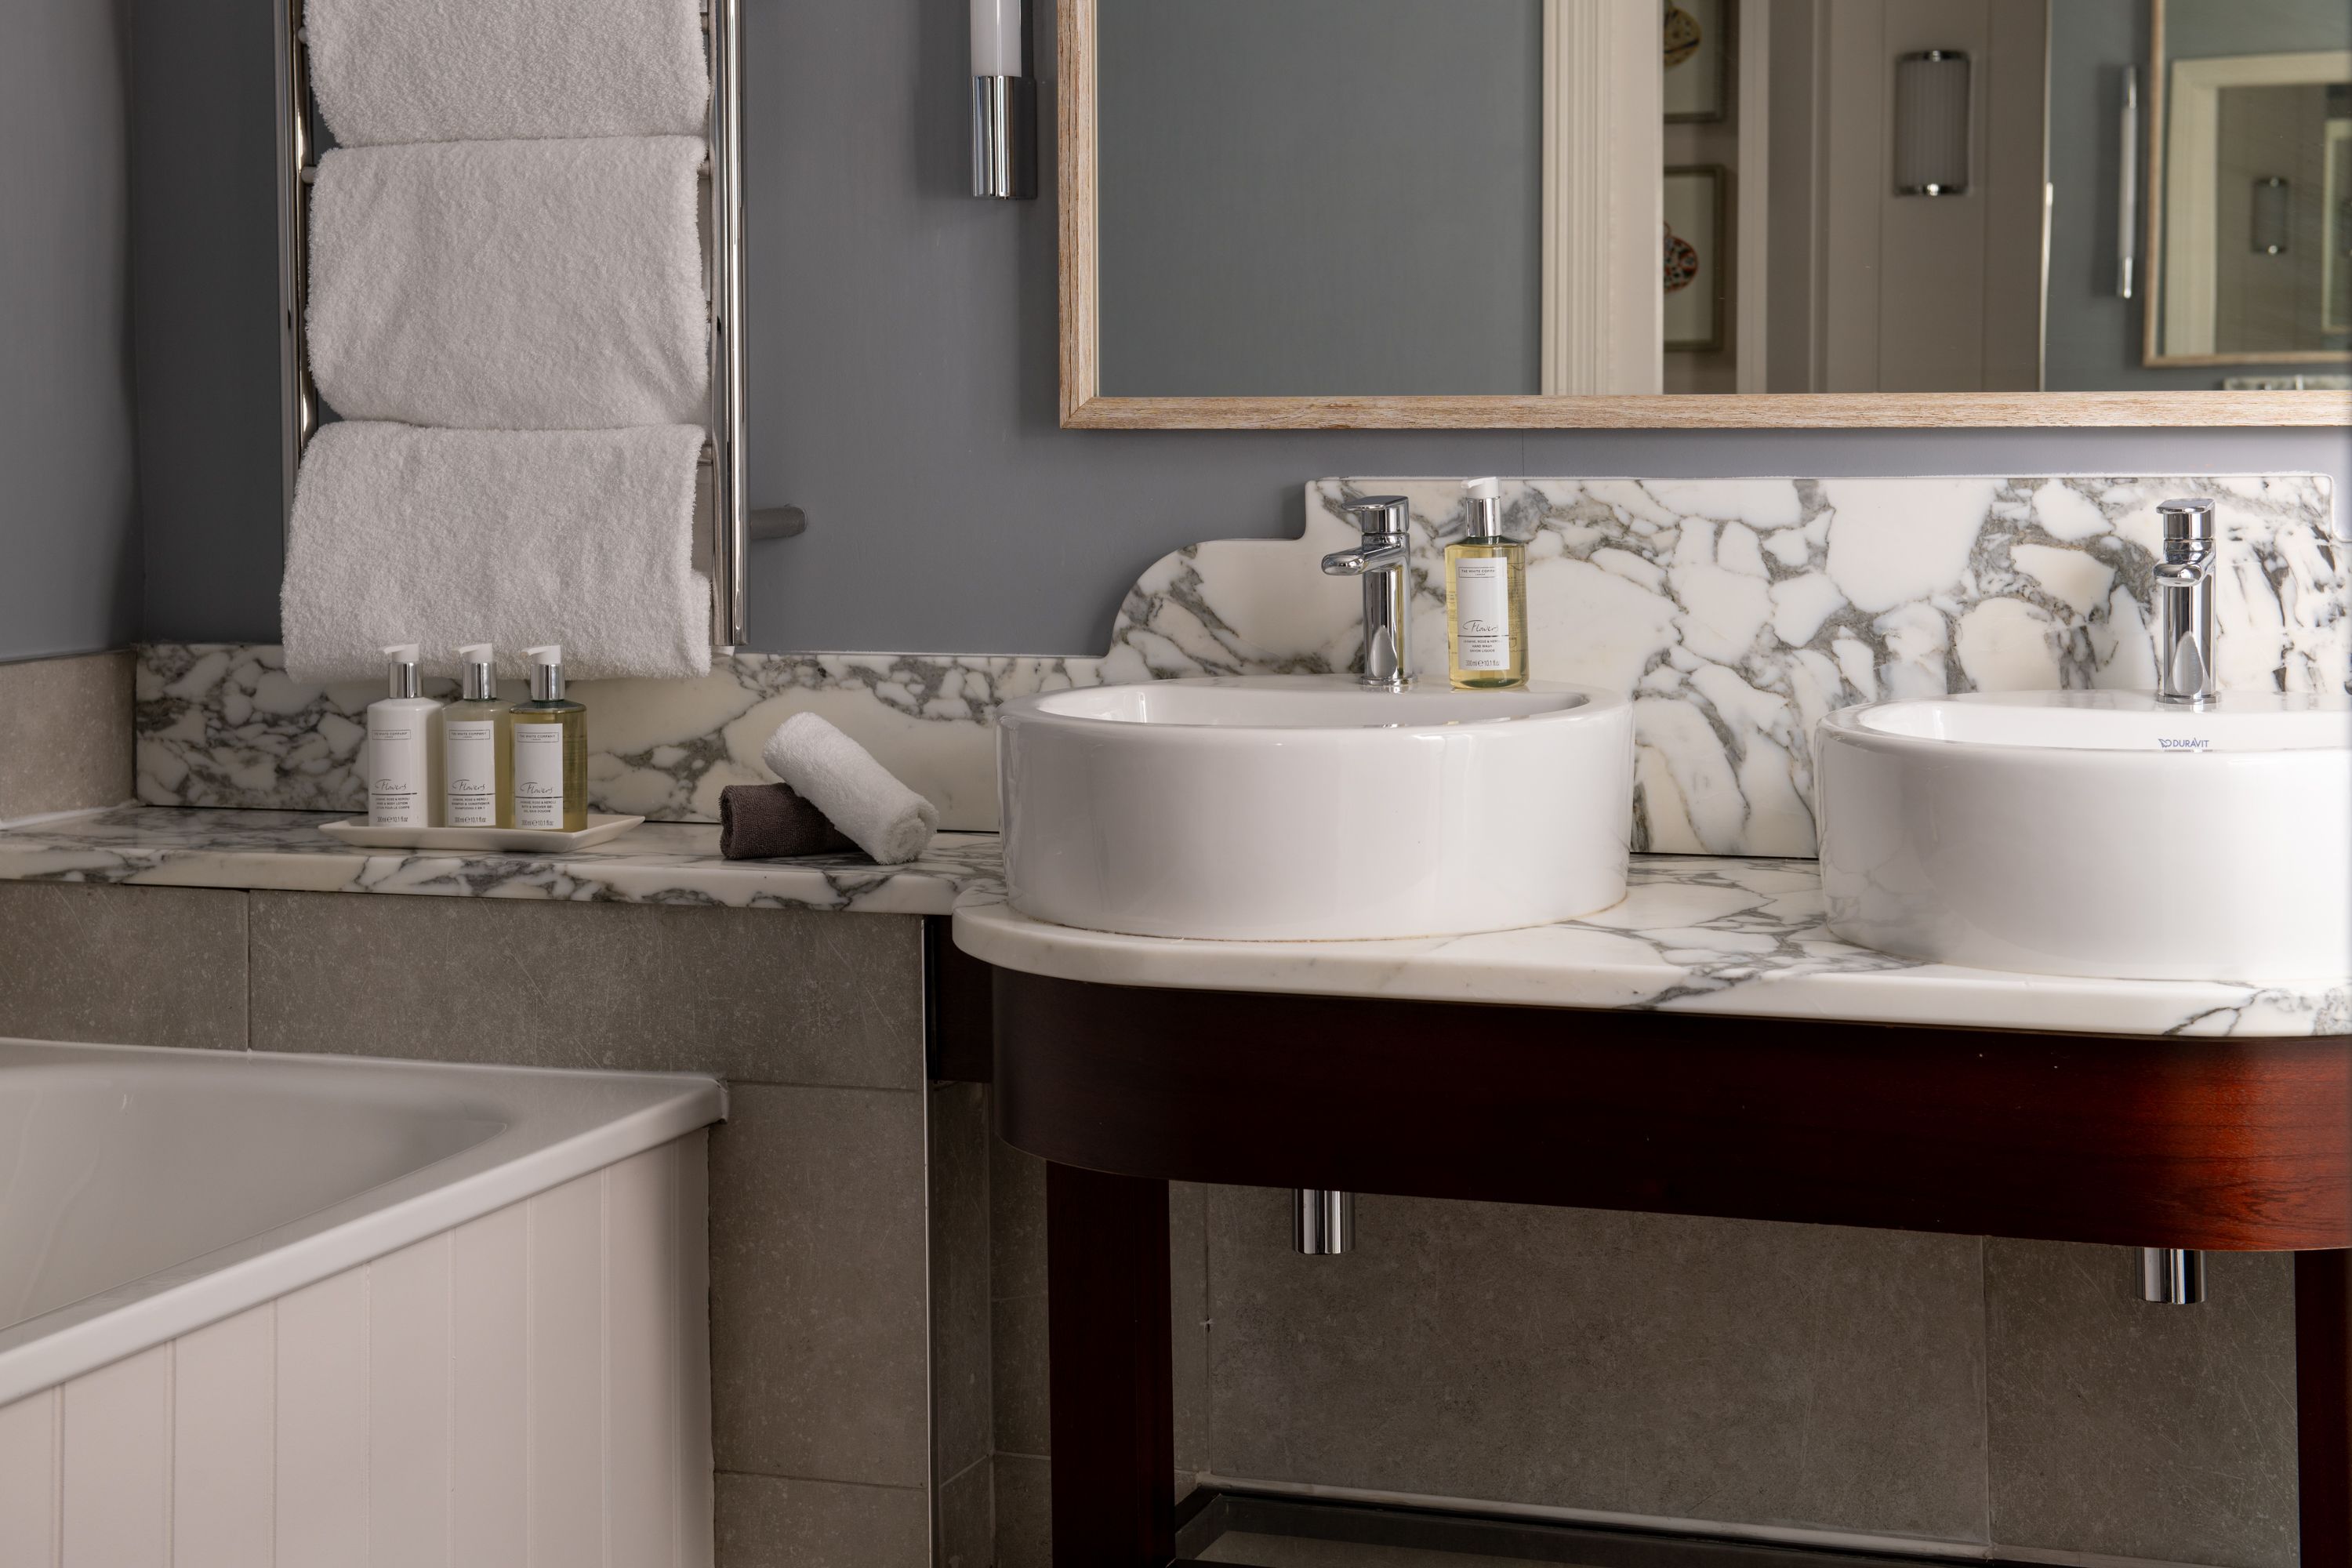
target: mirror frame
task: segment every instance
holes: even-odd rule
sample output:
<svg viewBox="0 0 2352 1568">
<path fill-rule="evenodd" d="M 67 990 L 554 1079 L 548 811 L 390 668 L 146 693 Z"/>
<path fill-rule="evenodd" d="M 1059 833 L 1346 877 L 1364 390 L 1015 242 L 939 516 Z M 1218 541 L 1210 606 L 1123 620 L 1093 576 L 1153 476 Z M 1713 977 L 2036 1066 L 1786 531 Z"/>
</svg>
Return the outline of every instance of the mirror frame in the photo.
<svg viewBox="0 0 2352 1568">
<path fill-rule="evenodd" d="M 2151 368 L 2247 365 L 2297 365 L 2352 367 L 2352 351 L 2312 350 L 2245 353 L 2168 353 L 2162 347 L 2166 238 L 2165 222 L 2169 128 L 2166 117 L 2172 85 L 2167 61 L 2167 0 L 2150 0 L 2150 33 L 2144 210 L 2146 214 L 2144 335 L 2142 363 Z"/>
<path fill-rule="evenodd" d="M 1735 394 L 1108 397 L 1100 391 L 1096 35 L 1098 0 L 1060 0 L 1057 8 L 1056 95 L 1059 220 L 1060 425 L 1074 429 L 1258 429 L 1867 428 L 2094 426 L 2329 426 L 2352 425 L 2352 391 L 2156 391 L 1900 394 Z"/>
</svg>

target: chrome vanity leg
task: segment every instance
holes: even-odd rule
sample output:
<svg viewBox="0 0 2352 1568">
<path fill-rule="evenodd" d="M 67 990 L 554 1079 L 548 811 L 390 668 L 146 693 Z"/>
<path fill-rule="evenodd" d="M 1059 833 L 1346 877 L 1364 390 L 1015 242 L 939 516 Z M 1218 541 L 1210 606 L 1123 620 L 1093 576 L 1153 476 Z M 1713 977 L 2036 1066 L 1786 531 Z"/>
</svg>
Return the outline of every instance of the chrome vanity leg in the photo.
<svg viewBox="0 0 2352 1568">
<path fill-rule="evenodd" d="M 1349 1251 L 1352 1242 L 1352 1193 L 1318 1189 L 1294 1189 L 1294 1247 L 1298 1253 L 1307 1256 L 1338 1256 Z"/>
<path fill-rule="evenodd" d="M 2204 1255 L 2196 1249 L 2140 1248 L 2141 1298 L 2148 1303 L 2168 1305 L 2195 1305 L 2206 1300 Z"/>
</svg>

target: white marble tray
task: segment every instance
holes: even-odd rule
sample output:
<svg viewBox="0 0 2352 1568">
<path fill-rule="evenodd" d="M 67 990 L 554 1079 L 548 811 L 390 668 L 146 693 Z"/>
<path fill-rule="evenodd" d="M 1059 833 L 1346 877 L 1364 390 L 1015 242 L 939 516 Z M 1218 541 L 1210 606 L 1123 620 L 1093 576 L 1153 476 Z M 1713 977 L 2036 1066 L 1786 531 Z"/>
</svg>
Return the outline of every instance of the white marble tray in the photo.
<svg viewBox="0 0 2352 1568">
<path fill-rule="evenodd" d="M 645 823 L 644 816 L 590 813 L 586 828 L 574 832 L 559 830 L 463 826 L 423 827 L 377 826 L 357 818 L 324 823 L 319 830 L 341 842 L 362 847 L 458 850 L 554 851 L 575 850 L 604 843 Z"/>
</svg>

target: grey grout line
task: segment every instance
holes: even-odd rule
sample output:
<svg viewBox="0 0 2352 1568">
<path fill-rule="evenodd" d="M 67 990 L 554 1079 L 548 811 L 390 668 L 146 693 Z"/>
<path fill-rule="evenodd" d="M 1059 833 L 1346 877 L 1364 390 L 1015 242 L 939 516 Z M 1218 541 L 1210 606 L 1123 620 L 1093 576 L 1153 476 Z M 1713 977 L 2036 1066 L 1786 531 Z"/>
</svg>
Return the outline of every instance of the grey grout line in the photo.
<svg viewBox="0 0 2352 1568">
<path fill-rule="evenodd" d="M 1993 1428 L 1991 1419 L 1994 1339 L 1990 1310 L 1991 1237 L 1977 1237 L 1979 1257 L 1979 1272 L 1982 1385 L 1979 1403 L 1984 1482 L 1982 1493 L 1983 1537 L 1989 1550 L 1998 1549 L 1995 1535 Z"/>
<path fill-rule="evenodd" d="M 992 1464 L 997 1456 L 996 1451 L 992 1449 L 969 1465 L 957 1471 L 940 1483 L 940 1489 L 943 1491 L 980 1469 Z"/>
<path fill-rule="evenodd" d="M 905 1492 L 927 1496 L 929 1488 L 922 1485 L 863 1481 L 831 1477 L 783 1474 L 725 1468 L 714 1468 L 713 1476 L 731 1476 L 745 1479 L 784 1481 L 829 1486 L 855 1487 L 867 1489 Z"/>
</svg>

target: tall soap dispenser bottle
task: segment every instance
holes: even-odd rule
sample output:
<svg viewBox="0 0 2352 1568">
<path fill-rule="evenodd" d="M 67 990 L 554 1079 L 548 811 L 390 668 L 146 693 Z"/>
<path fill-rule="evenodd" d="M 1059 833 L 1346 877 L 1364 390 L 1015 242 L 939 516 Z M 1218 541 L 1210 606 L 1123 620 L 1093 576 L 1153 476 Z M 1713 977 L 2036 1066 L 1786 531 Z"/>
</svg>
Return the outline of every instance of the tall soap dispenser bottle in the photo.
<svg viewBox="0 0 2352 1568">
<path fill-rule="evenodd" d="M 578 832 L 588 826 L 585 805 L 585 707 L 565 698 L 561 647 L 550 645 L 524 650 L 530 669 L 530 699 L 511 708 L 513 826 L 520 829 L 546 829 Z"/>
<path fill-rule="evenodd" d="M 496 699 L 494 649 L 489 644 L 460 647 L 461 696 L 441 712 L 446 786 L 444 825 L 455 827 L 512 827 L 510 719 L 509 706 Z"/>
<path fill-rule="evenodd" d="M 1526 685 L 1528 674 L 1524 545 L 1503 537 L 1499 483 L 1489 477 L 1465 482 L 1470 523 L 1464 537 L 1444 550 L 1450 681 L 1456 689 L 1509 689 Z"/>
<path fill-rule="evenodd" d="M 388 696 L 371 704 L 366 712 L 368 821 L 372 826 L 425 827 L 437 826 L 442 785 L 442 738 L 436 718 L 443 702 L 422 696 L 418 644 L 403 644 L 383 647 L 389 665 Z"/>
</svg>

